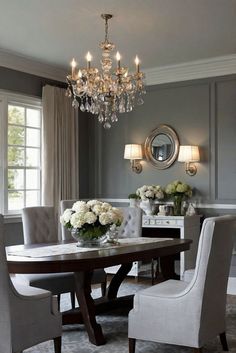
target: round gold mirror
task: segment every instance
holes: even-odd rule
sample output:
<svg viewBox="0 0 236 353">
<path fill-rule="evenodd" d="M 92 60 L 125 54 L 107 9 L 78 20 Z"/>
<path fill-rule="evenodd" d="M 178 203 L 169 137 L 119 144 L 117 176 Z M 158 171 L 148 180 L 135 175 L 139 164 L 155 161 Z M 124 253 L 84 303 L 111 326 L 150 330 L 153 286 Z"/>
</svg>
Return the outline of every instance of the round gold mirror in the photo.
<svg viewBox="0 0 236 353">
<path fill-rule="evenodd" d="M 173 164 L 176 159 L 178 155 L 179 147 L 179 142 L 178 137 L 176 133 L 170 126 L 166 125 L 160 125 L 155 129 L 151 133 L 147 138 L 145 142 L 145 153 L 147 160 L 151 162 L 156 168 L 160 169 L 164 169 L 168 168 Z"/>
</svg>

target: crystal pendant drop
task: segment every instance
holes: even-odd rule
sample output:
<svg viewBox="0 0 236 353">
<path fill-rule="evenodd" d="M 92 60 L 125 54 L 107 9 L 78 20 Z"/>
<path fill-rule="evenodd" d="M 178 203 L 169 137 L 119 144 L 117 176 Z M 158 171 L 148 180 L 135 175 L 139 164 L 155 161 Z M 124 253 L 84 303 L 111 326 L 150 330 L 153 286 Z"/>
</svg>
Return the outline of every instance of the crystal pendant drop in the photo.
<svg viewBox="0 0 236 353">
<path fill-rule="evenodd" d="M 117 122 L 118 120 L 117 116 L 115 112 L 113 112 L 111 116 L 111 122 Z"/>
<path fill-rule="evenodd" d="M 139 95 L 137 99 L 137 105 L 141 105 L 145 102 L 144 101 L 141 95 Z"/>
<path fill-rule="evenodd" d="M 127 112 L 131 112 L 133 109 L 132 105 L 129 99 L 127 102 L 126 110 Z"/>
<path fill-rule="evenodd" d="M 121 98 L 119 105 L 119 112 L 121 113 L 125 113 L 125 102 L 124 98 Z"/>
<path fill-rule="evenodd" d="M 80 110 L 83 112 L 85 112 L 85 107 L 83 103 L 80 105 Z"/>
<path fill-rule="evenodd" d="M 99 116 L 98 114 L 98 119 L 99 123 L 102 123 L 104 120 L 103 114 L 100 112 Z"/>
<path fill-rule="evenodd" d="M 79 102 L 75 99 L 77 98 L 73 99 L 72 104 L 73 108 L 78 108 L 79 106 Z"/>
<path fill-rule="evenodd" d="M 90 112 L 93 114 L 95 114 L 95 105 L 93 101 L 90 107 Z"/>
<path fill-rule="evenodd" d="M 111 128 L 111 124 L 107 121 L 106 121 L 103 126 L 105 129 L 110 129 Z"/>
<path fill-rule="evenodd" d="M 90 110 L 90 106 L 88 100 L 87 99 L 85 105 L 85 109 L 88 113 Z"/>
</svg>

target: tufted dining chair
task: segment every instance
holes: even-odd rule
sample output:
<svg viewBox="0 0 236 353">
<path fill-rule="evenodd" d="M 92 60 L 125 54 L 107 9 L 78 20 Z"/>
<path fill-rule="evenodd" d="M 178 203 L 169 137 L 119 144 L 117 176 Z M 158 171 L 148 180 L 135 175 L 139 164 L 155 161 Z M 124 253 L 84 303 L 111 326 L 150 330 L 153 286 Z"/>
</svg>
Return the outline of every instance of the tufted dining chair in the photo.
<svg viewBox="0 0 236 353">
<path fill-rule="evenodd" d="M 91 281 L 92 284 L 101 284 L 101 290 L 102 296 L 105 296 L 106 292 L 107 280 L 107 275 L 104 269 L 95 269 L 93 273 L 93 275 Z M 60 203 L 60 207 L 61 215 L 67 208 L 70 209 L 71 209 L 73 205 L 77 200 L 61 200 Z M 61 226 L 61 231 L 62 239 L 65 240 L 71 240 L 72 238 L 70 233 L 62 224 Z"/>
<path fill-rule="evenodd" d="M 62 322 L 61 315 L 57 309 L 57 304 L 49 291 L 44 290 L 27 286 L 20 286 L 14 287 L 10 278 L 7 265 L 4 242 L 3 227 L 3 218 L 0 214 L 0 303 L 0 353 L 23 353 L 24 350 L 42 342 L 52 339 L 54 340 L 54 345 L 55 353 L 61 353 L 61 342 Z"/>
<path fill-rule="evenodd" d="M 196 265 L 194 275 L 190 283 L 184 281 L 170 280 L 156 285 L 136 293 L 134 299 L 134 306 L 129 315 L 129 327 L 128 331 L 129 341 L 129 353 L 135 353 L 135 343 L 136 339 L 146 340 L 177 345 L 193 347 L 196 353 L 202 352 L 202 347 L 210 340 L 219 334 L 223 350 L 228 350 L 225 332 L 226 328 L 225 321 L 226 295 L 227 285 L 233 245 L 233 236 L 236 231 L 236 216 L 229 216 L 225 216 L 208 218 L 204 220 L 199 241 Z"/>
<path fill-rule="evenodd" d="M 142 210 L 138 207 L 117 207 L 121 210 L 122 210 L 123 216 L 123 221 L 120 227 L 119 228 L 118 237 L 121 238 L 134 237 L 132 238 L 141 237 L 142 235 Z M 117 272 L 120 267 L 120 265 L 116 266 L 114 266 L 106 268 L 106 272 L 112 274 L 117 273 Z"/>
<path fill-rule="evenodd" d="M 55 220 L 54 207 L 38 206 L 40 207 L 31 207 L 23 208 L 22 213 L 24 244 L 49 243 L 58 242 L 58 237 L 57 228 Z M 52 274 L 34 274 L 16 275 L 16 280 L 34 287 L 45 289 L 50 291 L 53 295 L 57 295 L 58 300 L 58 304 L 60 307 L 60 295 L 64 293 L 70 293 L 72 308 L 75 308 L 75 290 L 74 273 L 54 273 Z"/>
<path fill-rule="evenodd" d="M 119 228 L 119 238 L 136 237 L 141 237 L 142 235 L 142 210 L 138 207 L 118 207 L 122 210 L 123 214 L 123 221 L 120 227 Z"/>
</svg>

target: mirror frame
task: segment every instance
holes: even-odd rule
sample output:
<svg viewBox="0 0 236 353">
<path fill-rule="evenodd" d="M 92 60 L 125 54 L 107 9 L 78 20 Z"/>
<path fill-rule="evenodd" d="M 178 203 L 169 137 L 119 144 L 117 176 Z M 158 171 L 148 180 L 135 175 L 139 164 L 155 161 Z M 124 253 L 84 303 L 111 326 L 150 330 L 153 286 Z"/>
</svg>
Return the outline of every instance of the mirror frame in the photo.
<svg viewBox="0 0 236 353">
<path fill-rule="evenodd" d="M 166 169 L 170 167 L 175 161 L 177 158 L 179 150 L 179 140 L 177 135 L 175 131 L 170 126 L 162 124 L 153 130 L 152 130 L 150 134 L 146 139 L 144 147 L 146 158 L 150 163 L 158 169 Z M 155 138 L 155 137 L 160 134 L 168 135 L 166 136 L 170 139 L 172 146 L 173 144 L 173 152 L 167 159 L 163 161 L 159 161 L 154 158 L 152 154 L 152 143 Z"/>
</svg>

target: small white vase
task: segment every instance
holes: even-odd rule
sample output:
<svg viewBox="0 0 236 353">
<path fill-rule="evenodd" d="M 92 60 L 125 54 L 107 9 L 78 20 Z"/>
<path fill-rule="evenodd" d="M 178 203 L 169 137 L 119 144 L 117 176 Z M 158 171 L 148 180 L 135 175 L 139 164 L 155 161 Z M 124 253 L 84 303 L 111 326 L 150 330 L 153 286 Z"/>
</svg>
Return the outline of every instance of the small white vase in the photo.
<svg viewBox="0 0 236 353">
<path fill-rule="evenodd" d="M 131 198 L 129 199 L 130 205 L 130 207 L 138 207 L 139 204 L 139 200 L 137 199 Z"/>
<path fill-rule="evenodd" d="M 154 204 L 153 200 L 142 200 L 140 203 L 140 208 L 144 211 L 146 215 L 152 215 L 154 210 Z"/>
</svg>

